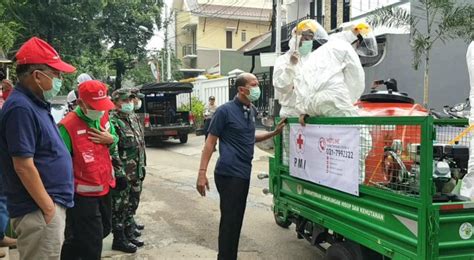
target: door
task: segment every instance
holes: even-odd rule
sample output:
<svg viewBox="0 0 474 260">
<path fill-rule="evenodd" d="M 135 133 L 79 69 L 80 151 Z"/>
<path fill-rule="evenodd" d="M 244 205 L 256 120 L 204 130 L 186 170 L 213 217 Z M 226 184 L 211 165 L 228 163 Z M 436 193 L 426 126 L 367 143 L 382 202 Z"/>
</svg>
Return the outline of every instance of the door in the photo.
<svg viewBox="0 0 474 260">
<path fill-rule="evenodd" d="M 232 33 L 233 35 L 232 31 L 226 31 L 226 48 L 228 49 L 232 49 Z"/>
</svg>

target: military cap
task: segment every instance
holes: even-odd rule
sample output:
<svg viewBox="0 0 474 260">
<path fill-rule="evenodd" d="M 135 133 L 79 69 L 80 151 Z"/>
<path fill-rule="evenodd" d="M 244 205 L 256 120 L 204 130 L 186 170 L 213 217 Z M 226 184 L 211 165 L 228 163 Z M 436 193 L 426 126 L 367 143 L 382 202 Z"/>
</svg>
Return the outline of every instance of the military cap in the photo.
<svg viewBox="0 0 474 260">
<path fill-rule="evenodd" d="M 119 99 L 124 99 L 131 98 L 135 97 L 135 93 L 134 95 L 129 88 L 122 88 L 117 90 L 116 90 L 112 93 L 111 97 L 113 98 L 111 99 L 115 101 Z"/>
<path fill-rule="evenodd" d="M 131 93 L 135 95 L 136 97 L 140 98 L 144 98 L 145 95 L 142 93 L 140 93 L 140 89 L 139 89 L 135 87 L 133 88 L 131 88 Z"/>
</svg>

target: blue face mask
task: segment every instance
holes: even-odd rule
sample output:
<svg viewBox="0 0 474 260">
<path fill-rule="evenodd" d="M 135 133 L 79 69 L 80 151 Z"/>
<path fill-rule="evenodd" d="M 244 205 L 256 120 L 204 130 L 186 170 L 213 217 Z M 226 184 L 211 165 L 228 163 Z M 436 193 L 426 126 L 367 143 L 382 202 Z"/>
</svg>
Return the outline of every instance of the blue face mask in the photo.
<svg viewBox="0 0 474 260">
<path fill-rule="evenodd" d="M 249 92 L 250 92 L 248 96 L 247 94 L 247 98 L 252 102 L 256 101 L 260 98 L 261 92 L 259 87 L 257 86 L 255 87 L 253 87 L 249 88 Z"/>
<path fill-rule="evenodd" d="M 52 80 L 52 88 L 49 90 L 44 90 L 39 84 L 39 86 L 43 92 L 43 96 L 46 101 L 49 101 L 54 98 L 58 94 L 61 89 L 62 85 L 62 80 L 58 78 L 54 77 L 52 78 L 50 77 L 46 74 L 40 71 L 38 72 L 40 72 L 48 78 Z"/>
<path fill-rule="evenodd" d="M 303 41 L 302 44 L 299 48 L 299 53 L 304 56 L 310 53 L 312 49 L 313 43 L 310 39 L 309 41 Z"/>
<path fill-rule="evenodd" d="M 128 103 L 123 103 L 121 106 L 121 107 L 120 111 L 124 113 L 130 113 L 134 111 L 134 103 L 132 102 Z"/>
</svg>

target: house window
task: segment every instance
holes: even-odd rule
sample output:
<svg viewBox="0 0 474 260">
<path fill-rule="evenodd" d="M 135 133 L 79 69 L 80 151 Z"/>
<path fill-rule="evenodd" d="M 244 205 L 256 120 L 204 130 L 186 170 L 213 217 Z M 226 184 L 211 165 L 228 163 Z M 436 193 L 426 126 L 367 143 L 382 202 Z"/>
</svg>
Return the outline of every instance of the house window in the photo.
<svg viewBox="0 0 474 260">
<path fill-rule="evenodd" d="M 337 23 L 337 4 L 338 0 L 331 0 L 331 7 L 330 12 L 331 16 L 330 21 L 331 19 L 331 29 L 335 29 L 336 28 L 338 24 Z"/>
<path fill-rule="evenodd" d="M 244 30 L 242 30 L 241 35 L 241 41 L 244 42 L 246 41 L 246 31 Z"/>
<path fill-rule="evenodd" d="M 233 35 L 232 31 L 226 31 L 226 48 L 228 49 L 232 49 L 232 33 Z"/>
</svg>

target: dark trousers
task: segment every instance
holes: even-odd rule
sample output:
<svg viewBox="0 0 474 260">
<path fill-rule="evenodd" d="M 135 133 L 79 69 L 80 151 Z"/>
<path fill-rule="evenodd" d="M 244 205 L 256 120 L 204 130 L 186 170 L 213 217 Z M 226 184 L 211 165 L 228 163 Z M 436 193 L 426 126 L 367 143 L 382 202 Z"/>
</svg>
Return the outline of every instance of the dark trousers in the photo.
<svg viewBox="0 0 474 260">
<path fill-rule="evenodd" d="M 101 260 L 102 240 L 111 232 L 111 198 L 110 193 L 100 197 L 87 197 L 75 194 L 74 202 L 75 204 L 73 208 L 67 210 L 66 215 L 66 221 L 65 240 L 62 248 L 61 257 L 62 260 Z"/>
<path fill-rule="evenodd" d="M 216 174 L 215 177 L 215 181 L 220 197 L 220 206 L 221 216 L 219 229 L 218 248 L 219 251 L 218 256 L 218 260 L 232 260 L 237 259 L 239 240 L 246 204 L 247 197 L 249 189 L 249 180 L 242 179 L 236 177 L 224 176 Z"/>
</svg>

